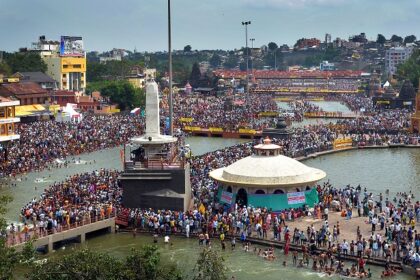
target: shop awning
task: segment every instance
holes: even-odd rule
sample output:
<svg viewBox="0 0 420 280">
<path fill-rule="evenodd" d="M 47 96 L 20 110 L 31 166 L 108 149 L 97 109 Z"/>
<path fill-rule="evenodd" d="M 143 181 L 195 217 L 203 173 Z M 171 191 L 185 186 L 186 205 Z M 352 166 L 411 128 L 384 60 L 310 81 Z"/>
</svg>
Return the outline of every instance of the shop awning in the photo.
<svg viewBox="0 0 420 280">
<path fill-rule="evenodd" d="M 16 106 L 15 109 L 15 116 L 17 117 L 28 116 L 36 114 L 38 114 L 45 111 L 46 110 L 44 106 L 39 104 L 34 104 L 32 105 L 28 105 Z"/>
</svg>

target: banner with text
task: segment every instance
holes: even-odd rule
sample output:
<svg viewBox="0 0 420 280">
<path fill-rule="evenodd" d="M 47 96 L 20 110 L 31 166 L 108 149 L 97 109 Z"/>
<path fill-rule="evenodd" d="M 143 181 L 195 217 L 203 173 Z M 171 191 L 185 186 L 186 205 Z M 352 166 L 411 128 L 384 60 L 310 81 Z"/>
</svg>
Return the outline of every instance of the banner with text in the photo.
<svg viewBox="0 0 420 280">
<path fill-rule="evenodd" d="M 224 191 L 222 191 L 221 194 L 220 198 L 220 202 L 226 204 L 231 205 L 233 201 L 233 193 L 228 192 Z"/>
<path fill-rule="evenodd" d="M 287 193 L 287 200 L 289 205 L 305 203 L 305 193 L 303 192 L 295 192 L 293 193 Z"/>
</svg>

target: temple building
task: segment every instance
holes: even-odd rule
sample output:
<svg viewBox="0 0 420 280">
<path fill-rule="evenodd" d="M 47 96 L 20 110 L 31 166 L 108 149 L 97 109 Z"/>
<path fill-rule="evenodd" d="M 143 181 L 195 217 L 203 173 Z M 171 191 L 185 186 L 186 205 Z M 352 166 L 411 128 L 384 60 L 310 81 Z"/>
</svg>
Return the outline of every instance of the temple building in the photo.
<svg viewBox="0 0 420 280">
<path fill-rule="evenodd" d="M 411 118 L 411 131 L 414 133 L 419 133 L 420 131 L 420 86 L 419 89 L 415 99 L 415 111 Z M 420 78 L 419 81 L 420 83 Z"/>
<path fill-rule="evenodd" d="M 254 154 L 237 161 L 229 166 L 217 169 L 210 172 L 209 176 L 219 183 L 219 192 L 224 198 L 231 197 L 232 199 L 231 203 L 237 202 L 240 205 L 250 205 L 256 207 L 265 207 L 274 211 L 293 207 L 293 208 L 302 206 L 306 204 L 310 206 L 318 202 L 317 191 L 313 188 L 315 184 L 326 176 L 325 172 L 321 170 L 309 167 L 294 159 L 281 155 L 281 146 L 272 144 L 270 138 L 265 138 L 262 144 L 254 146 Z"/>
<path fill-rule="evenodd" d="M 160 122 L 158 88 L 156 82 L 152 81 L 146 84 L 146 130 L 144 135 L 132 138 L 129 147 L 129 159 L 125 158 L 126 149 L 124 149 L 124 171 L 119 178 L 123 191 L 122 202 L 124 206 L 129 208 L 154 209 L 167 209 L 179 211 L 187 211 L 191 205 L 190 167 L 178 145 L 177 138 L 167 135 L 160 134 Z"/>
<path fill-rule="evenodd" d="M 284 117 L 281 116 L 277 118 L 276 127 L 274 128 L 264 128 L 262 134 L 263 137 L 267 137 L 279 139 L 289 139 L 292 133 L 291 129 L 288 128 Z"/>
<path fill-rule="evenodd" d="M 380 107 L 388 109 L 405 108 L 410 109 L 414 107 L 415 96 L 416 94 L 413 85 L 409 80 L 405 80 L 401 87 L 399 93 L 395 92 L 391 85 L 387 82 L 388 86 L 384 86 L 385 91 L 383 94 L 375 96 L 371 99 L 376 107 Z"/>
</svg>

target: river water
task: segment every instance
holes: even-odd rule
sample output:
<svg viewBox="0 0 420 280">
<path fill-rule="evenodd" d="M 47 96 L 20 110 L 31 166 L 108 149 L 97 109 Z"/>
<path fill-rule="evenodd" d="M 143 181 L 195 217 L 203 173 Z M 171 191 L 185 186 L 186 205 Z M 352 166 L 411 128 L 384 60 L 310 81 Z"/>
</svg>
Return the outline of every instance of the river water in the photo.
<svg viewBox="0 0 420 280">
<path fill-rule="evenodd" d="M 218 251 L 223 258 L 228 269 L 227 274 L 229 278 L 233 275 L 238 279 L 243 280 L 263 279 L 266 280 L 289 279 L 321 279 L 328 276 L 322 273 L 316 273 L 306 268 L 298 269 L 294 267 L 290 266 L 283 267 L 282 263 L 285 259 L 288 265 L 291 265 L 291 256 L 286 259 L 282 251 L 278 249 L 274 252 L 277 258 L 274 262 L 267 261 L 252 252 L 254 247 L 250 248 L 251 252 L 246 252 L 242 249 L 241 244 L 237 242 L 236 249 L 232 251 L 228 240 L 226 243 L 226 251 L 222 251 L 220 244 L 214 239 L 212 248 Z M 141 246 L 148 244 L 152 244 L 152 237 L 143 235 L 135 237 L 128 233 L 119 233 L 117 234 L 111 234 L 89 239 L 83 244 L 76 244 L 66 245 L 65 249 L 60 249 L 52 254 L 58 257 L 74 249 L 87 248 L 97 251 L 108 253 L 116 257 L 125 257 L 131 248 L 141 248 Z M 197 239 L 189 239 L 181 237 L 173 237 L 173 246 L 163 243 L 162 238 L 158 241 L 157 245 L 160 249 L 162 260 L 176 263 L 185 275 L 191 275 L 194 266 L 201 249 Z M 368 266 L 371 270 L 373 275 L 372 279 L 380 279 L 381 268 L 372 266 Z M 403 280 L 410 279 L 409 275 L 399 274 L 395 279 Z M 333 276 L 332 279 L 341 279 L 342 277 Z"/>
<path fill-rule="evenodd" d="M 418 183 L 420 179 L 420 149 L 400 149 L 381 149 L 348 151 L 306 160 L 304 164 L 324 170 L 327 174 L 327 180 L 339 187 L 350 184 L 355 186 L 359 184 L 376 193 L 382 192 L 389 187 L 391 193 L 412 190 L 418 198 L 420 191 Z M 110 168 L 121 169 L 120 151 L 121 147 L 82 155 L 80 161 L 70 163 L 69 167 L 30 173 L 20 181 L 16 181 L 16 187 L 11 187 L 0 189 L 0 194 L 12 194 L 14 199 L 10 205 L 6 218 L 11 221 L 17 220 L 19 209 L 34 197 L 38 197 L 42 190 L 55 181 L 60 181 L 73 174 L 104 168 Z M 271 262 L 266 261 L 252 253 L 245 253 L 237 243 L 237 250 L 232 252 L 227 245 L 227 252 L 221 252 L 225 258 L 228 269 L 228 275 L 235 275 L 236 279 L 247 280 L 259 278 L 266 280 L 275 279 L 318 279 L 326 277 L 324 274 L 314 273 L 307 269 L 298 270 L 292 267 L 283 267 L 281 264 L 283 260 L 282 253 L 277 251 L 278 260 Z M 149 236 L 138 236 L 134 238 L 129 234 L 109 234 L 89 239 L 83 244 L 68 245 L 51 254 L 58 255 L 65 254 L 71 250 L 86 246 L 91 249 L 106 252 L 118 257 L 125 257 L 131 247 L 138 247 L 152 242 Z M 175 261 L 186 274 L 190 273 L 200 251 L 197 240 L 181 238 L 175 238 L 173 247 L 163 245 L 160 240 L 158 244 L 163 259 Z M 186 139 L 195 155 L 201 154 L 245 141 L 240 139 L 231 139 L 190 137 Z M 373 279 L 379 279 L 380 268 L 372 267 Z M 400 274 L 395 279 L 410 279 L 408 275 Z M 220 250 L 219 242 L 214 242 L 214 247 Z M 42 182 L 35 183 L 36 178 L 43 178 Z"/>
</svg>

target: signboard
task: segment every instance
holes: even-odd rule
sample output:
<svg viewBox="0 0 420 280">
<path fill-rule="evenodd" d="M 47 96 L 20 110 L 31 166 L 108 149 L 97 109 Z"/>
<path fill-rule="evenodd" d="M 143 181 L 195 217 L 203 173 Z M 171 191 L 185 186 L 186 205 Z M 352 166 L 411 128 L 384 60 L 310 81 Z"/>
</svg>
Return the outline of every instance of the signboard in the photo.
<svg viewBox="0 0 420 280">
<path fill-rule="evenodd" d="M 220 198 L 220 202 L 226 204 L 231 205 L 233 201 L 233 193 L 228 192 L 224 191 L 222 191 L 221 194 Z"/>
<path fill-rule="evenodd" d="M 83 42 L 82 37 L 76 36 L 61 36 L 60 45 L 60 56 L 73 56 L 78 57 L 82 56 L 83 57 L 85 53 L 83 47 Z"/>
<path fill-rule="evenodd" d="M 305 202 L 305 192 L 297 192 L 293 193 L 287 193 L 287 201 L 289 205 L 298 204 L 306 203 Z"/>
</svg>

